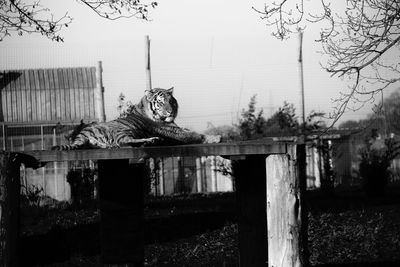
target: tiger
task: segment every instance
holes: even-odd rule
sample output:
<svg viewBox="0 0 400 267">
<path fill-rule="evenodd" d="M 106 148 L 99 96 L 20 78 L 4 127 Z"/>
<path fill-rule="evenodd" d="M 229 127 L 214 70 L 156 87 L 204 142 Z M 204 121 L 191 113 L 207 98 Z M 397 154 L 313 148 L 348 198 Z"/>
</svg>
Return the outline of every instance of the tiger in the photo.
<svg viewBox="0 0 400 267">
<path fill-rule="evenodd" d="M 166 145 L 192 144 L 201 143 L 218 143 L 222 140 L 220 136 L 206 135 L 200 134 L 178 126 L 174 121 L 178 113 L 178 103 L 173 94 L 173 87 L 169 89 L 155 88 L 145 91 L 144 95 L 136 105 L 132 105 L 125 115 L 117 119 L 107 122 L 99 122 L 85 123 L 81 122 L 69 136 L 70 145 L 63 145 L 53 146 L 51 150 L 68 150 L 98 148 L 117 148 L 129 146 Z"/>
</svg>

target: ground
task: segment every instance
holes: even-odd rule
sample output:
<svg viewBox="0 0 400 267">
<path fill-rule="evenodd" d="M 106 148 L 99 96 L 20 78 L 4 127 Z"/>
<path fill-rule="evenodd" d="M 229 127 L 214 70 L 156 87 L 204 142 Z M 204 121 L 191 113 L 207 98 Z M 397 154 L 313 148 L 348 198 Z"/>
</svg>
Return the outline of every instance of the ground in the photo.
<svg viewBox="0 0 400 267">
<path fill-rule="evenodd" d="M 217 195 L 185 196 L 148 201 L 146 211 L 146 230 L 145 266 L 237 266 L 238 259 L 237 238 L 237 226 L 234 213 L 234 194 L 219 194 Z M 400 266 L 400 203 L 394 195 L 372 200 L 351 195 L 335 196 L 318 201 L 319 196 L 313 196 L 310 201 L 309 226 L 309 239 L 310 261 L 313 266 L 333 266 L 328 264 L 343 264 L 340 266 Z M 98 266 L 100 261 L 98 240 L 99 230 L 99 215 L 97 209 L 89 208 L 77 210 L 65 208 L 42 210 L 41 214 L 36 211 L 36 217 L 24 216 L 22 232 L 23 236 L 23 249 L 30 252 L 24 253 L 25 265 L 52 266 Z M 35 255 L 30 259 L 30 254 Z"/>
</svg>

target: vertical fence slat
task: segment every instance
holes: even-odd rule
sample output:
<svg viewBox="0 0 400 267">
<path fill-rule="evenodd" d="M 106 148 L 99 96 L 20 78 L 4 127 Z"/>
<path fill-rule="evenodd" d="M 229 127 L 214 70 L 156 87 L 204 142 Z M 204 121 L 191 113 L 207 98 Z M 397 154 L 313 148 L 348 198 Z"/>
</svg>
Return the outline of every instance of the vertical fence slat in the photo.
<svg viewBox="0 0 400 267">
<path fill-rule="evenodd" d="M 62 106 L 63 104 L 61 100 L 61 92 L 59 84 L 59 79 L 57 69 L 53 69 L 52 71 L 54 83 L 52 90 L 55 92 L 55 96 L 56 114 L 56 120 L 62 120 L 63 117 L 61 113 Z"/>
</svg>

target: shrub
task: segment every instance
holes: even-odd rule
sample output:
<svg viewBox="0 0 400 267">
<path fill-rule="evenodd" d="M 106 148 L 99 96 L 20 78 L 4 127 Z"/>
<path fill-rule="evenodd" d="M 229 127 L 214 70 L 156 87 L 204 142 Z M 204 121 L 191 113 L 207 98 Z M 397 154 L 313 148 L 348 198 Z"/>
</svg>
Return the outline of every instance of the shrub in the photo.
<svg viewBox="0 0 400 267">
<path fill-rule="evenodd" d="M 364 188 L 368 196 L 379 196 L 384 194 L 390 174 L 389 169 L 392 160 L 400 154 L 400 143 L 393 138 L 389 138 L 385 140 L 374 139 L 367 141 L 365 147 L 362 148 L 359 153 L 361 159 L 359 167 L 360 176 L 363 180 Z"/>
</svg>

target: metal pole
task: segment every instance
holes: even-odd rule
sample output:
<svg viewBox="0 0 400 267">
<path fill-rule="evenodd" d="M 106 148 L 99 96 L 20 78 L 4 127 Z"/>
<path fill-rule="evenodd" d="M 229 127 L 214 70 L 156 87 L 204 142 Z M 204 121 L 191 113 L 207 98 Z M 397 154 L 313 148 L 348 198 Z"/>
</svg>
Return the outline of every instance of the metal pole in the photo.
<svg viewBox="0 0 400 267">
<path fill-rule="evenodd" d="M 97 108 L 96 112 L 99 120 L 103 122 L 106 121 L 105 109 L 104 100 L 104 90 L 102 72 L 103 72 L 102 61 L 98 61 L 97 67 L 96 70 L 96 94 L 95 92 L 96 108 Z"/>
<path fill-rule="evenodd" d="M 303 130 L 303 134 L 304 132 L 306 119 L 305 121 L 305 102 L 304 83 L 303 63 L 302 46 L 303 36 L 303 32 L 301 31 L 299 31 L 299 56 L 298 60 L 299 72 L 299 76 L 301 95 L 301 102 L 302 116 Z"/>
<path fill-rule="evenodd" d="M 151 70 L 151 66 L 150 61 L 151 63 L 150 56 L 150 40 L 148 35 L 146 35 L 145 38 L 145 51 L 146 69 L 146 89 L 151 91 L 152 87 Z"/>
</svg>

